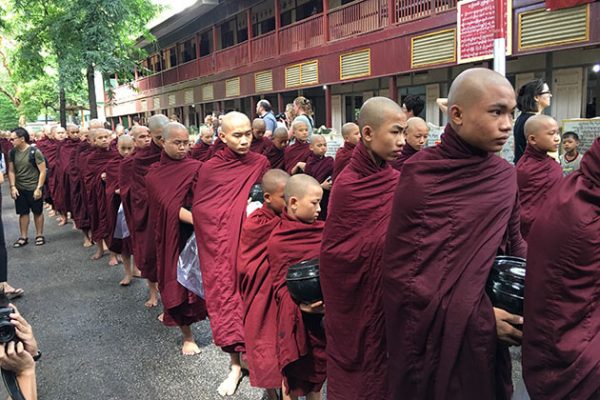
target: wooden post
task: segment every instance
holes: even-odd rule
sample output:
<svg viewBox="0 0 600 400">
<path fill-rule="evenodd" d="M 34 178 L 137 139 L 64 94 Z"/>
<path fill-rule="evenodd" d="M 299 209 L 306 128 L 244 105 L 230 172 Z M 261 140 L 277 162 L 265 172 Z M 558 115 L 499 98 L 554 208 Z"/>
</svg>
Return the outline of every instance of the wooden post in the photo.
<svg viewBox="0 0 600 400">
<path fill-rule="evenodd" d="M 201 75 L 200 58 L 200 37 L 201 37 L 199 32 L 197 32 L 195 36 L 195 40 L 196 58 L 196 76 L 200 76 Z"/>
<path fill-rule="evenodd" d="M 285 106 L 284 102 L 283 95 L 282 93 L 277 93 L 278 111 L 280 113 L 284 112 L 285 110 Z"/>
<path fill-rule="evenodd" d="M 328 21 L 329 5 L 329 0 L 322 0 L 323 8 L 323 32 L 325 44 L 329 41 L 329 25 Z"/>
<path fill-rule="evenodd" d="M 281 13 L 280 0 L 274 0 L 275 6 L 274 10 L 275 24 L 275 37 L 276 55 L 280 55 L 280 41 L 279 32 L 281 28 L 281 20 L 280 15 Z"/>
<path fill-rule="evenodd" d="M 213 72 L 219 72 L 215 70 L 218 68 L 217 67 L 216 62 L 217 40 L 217 29 L 216 25 L 213 25 L 212 29 L 213 45 L 212 52 Z"/>
<path fill-rule="evenodd" d="M 396 102 L 398 101 L 397 90 L 397 80 L 396 76 L 391 76 L 393 77 L 389 77 L 389 95 L 388 93 L 389 98 Z"/>
<path fill-rule="evenodd" d="M 331 89 L 331 85 L 326 85 L 325 88 L 325 92 L 326 114 L 326 127 L 331 128 L 332 126 L 332 108 Z"/>
<path fill-rule="evenodd" d="M 249 115 L 256 115 L 256 109 L 257 101 L 255 96 L 251 96 L 250 99 L 250 108 L 251 108 L 250 112 L 251 114 Z"/>
<path fill-rule="evenodd" d="M 247 34 L 248 38 L 247 42 L 248 50 L 248 61 L 249 63 L 253 61 L 252 48 L 251 44 L 253 36 L 252 21 L 252 17 L 251 8 L 248 8 L 246 12 L 247 24 Z"/>
<path fill-rule="evenodd" d="M 395 22 L 395 5 L 396 1 L 392 0 L 387 0 L 388 23 L 388 26 L 392 26 Z"/>
</svg>

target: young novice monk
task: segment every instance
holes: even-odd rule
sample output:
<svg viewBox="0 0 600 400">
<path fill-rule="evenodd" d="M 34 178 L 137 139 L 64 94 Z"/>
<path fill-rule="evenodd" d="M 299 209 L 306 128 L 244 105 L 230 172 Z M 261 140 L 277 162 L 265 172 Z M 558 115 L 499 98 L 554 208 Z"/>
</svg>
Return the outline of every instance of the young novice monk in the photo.
<svg viewBox="0 0 600 400">
<path fill-rule="evenodd" d="M 354 123 L 350 122 L 343 125 L 341 132 L 344 141 L 344 145 L 338 149 L 336 153 L 332 176 L 332 181 L 335 181 L 336 178 L 346 166 L 351 157 L 353 151 L 360 139 L 360 134 L 359 127 Z"/>
<path fill-rule="evenodd" d="M 321 325 L 324 309 L 322 301 L 311 304 L 297 304 L 292 298 L 287 288 L 285 278 L 289 267 L 302 261 L 318 258 L 324 224 L 323 220 L 317 222 L 323 190 L 315 179 L 305 174 L 300 174 L 290 178 L 284 190 L 286 206 L 280 225 L 273 231 L 267 246 L 275 300 L 277 304 L 277 327 L 279 368 L 284 377 L 283 390 L 285 398 L 295 400 L 300 396 L 305 396 L 309 400 L 321 400 L 321 389 L 326 377 L 325 333 Z"/>
<path fill-rule="evenodd" d="M 400 171 L 401 171 L 404 163 L 415 154 L 419 151 L 423 149 L 427 141 L 429 133 L 429 128 L 426 122 L 422 119 L 418 117 L 411 117 L 406 123 L 406 143 L 397 159 L 391 163 L 392 167 Z"/>
<path fill-rule="evenodd" d="M 255 118 L 252 123 L 252 129 L 253 137 L 250 150 L 257 153 L 262 154 L 266 154 L 269 148 L 270 143 L 268 139 L 264 137 L 266 129 L 266 125 L 265 121 L 261 118 Z"/>
<path fill-rule="evenodd" d="M 210 148 L 212 144 L 213 140 L 213 132 L 211 128 L 205 125 L 202 125 L 199 130 L 200 141 L 192 148 L 191 153 L 191 157 L 199 161 L 205 161 L 208 159 Z"/>
<path fill-rule="evenodd" d="M 152 200 L 149 211 L 149 222 L 154 231 L 157 260 L 157 271 L 158 285 L 164 309 L 163 324 L 167 326 L 177 326 L 181 329 L 183 336 L 182 354 L 187 355 L 199 354 L 200 350 L 195 341 L 190 325 L 206 318 L 206 308 L 203 300 L 182 286 L 177 279 L 177 268 L 180 250 L 193 232 L 193 219 L 190 211 L 193 191 L 196 185 L 199 169 L 203 163 L 187 157 L 189 142 L 189 135 L 186 127 L 179 123 L 170 121 L 163 129 L 161 140 L 163 151 L 159 162 L 151 166 L 145 178 L 148 198 Z"/>
<path fill-rule="evenodd" d="M 250 121 L 245 115 L 238 112 L 230 112 L 223 117 L 219 138 L 227 146 L 202 166 L 194 195 L 194 203 L 192 211 L 197 242 L 201 269 L 211 327 L 215 344 L 230 355 L 231 369 L 227 377 L 220 385 L 218 391 L 221 396 L 232 395 L 235 391 L 242 376 L 239 352 L 245 352 L 243 329 L 244 306 L 241 300 L 236 266 L 240 234 L 245 215 L 247 203 L 252 186 L 261 180 L 264 174 L 269 168 L 269 163 L 265 156 L 250 151 L 252 132 Z"/>
<path fill-rule="evenodd" d="M 442 399 L 446 400 L 483 399 L 510 399 L 512 390 L 510 357 L 505 343 L 518 344 L 522 333 L 511 324 L 522 324 L 522 318 L 494 308 L 485 292 L 486 282 L 498 251 L 505 248 L 508 255 L 526 257 L 526 247 L 519 233 L 517 187 L 514 168 L 495 154 L 502 149 L 512 132 L 512 112 L 516 105 L 515 92 L 509 81 L 501 75 L 488 69 L 475 68 L 462 72 L 452 83 L 448 99 L 448 124 L 438 146 L 421 150 L 405 163 L 395 191 L 390 222 L 384 247 L 382 283 L 388 353 L 389 399 Z"/>
<path fill-rule="evenodd" d="M 89 132 L 87 128 L 82 127 L 79 132 L 79 142 L 76 149 L 72 153 L 69 162 L 70 168 L 68 169 L 69 175 L 70 200 L 71 208 L 71 216 L 77 229 L 81 230 L 84 239 L 83 243 L 83 247 L 90 247 L 93 245 L 90 233 L 90 225 L 87 199 L 85 189 L 83 182 L 83 174 L 85 165 L 83 161 L 93 149 L 88 137 Z"/>
<path fill-rule="evenodd" d="M 329 213 L 323 236 L 320 258 L 320 280 L 327 308 L 325 331 L 327 335 L 327 397 L 332 400 L 386 399 L 387 353 L 381 280 L 382 274 L 382 255 L 385 237 L 390 220 L 393 195 L 400 174 L 388 164 L 393 161 L 404 144 L 404 113 L 399 105 L 390 99 L 382 97 L 373 97 L 365 102 L 360 112 L 361 140 L 356 147 L 346 167 L 337 178 L 331 193 Z"/>
<path fill-rule="evenodd" d="M 121 256 L 123 263 L 125 275 L 119 284 L 122 286 L 128 286 L 131 282 L 133 276 L 134 268 L 131 262 L 132 247 L 131 236 L 120 238 L 114 238 L 115 229 L 119 223 L 119 213 L 122 203 L 119 186 L 119 175 L 121 164 L 125 158 L 129 157 L 134 149 L 134 141 L 132 136 L 126 135 L 120 135 L 117 140 L 117 148 L 119 156 L 108 163 L 106 169 L 106 182 L 107 210 L 108 232 L 107 244 L 110 251 Z"/>
<path fill-rule="evenodd" d="M 600 138 L 592 146 L 583 157 L 580 169 L 562 180 L 550 193 L 543 209 L 532 226 L 528 247 L 526 283 L 523 347 L 523 368 L 525 384 L 532 399 L 548 400 L 553 399 L 598 399 L 600 394 L 600 300 L 600 234 Z"/>
<path fill-rule="evenodd" d="M 327 207 L 329 199 L 329 195 L 332 185 L 332 177 L 334 161 L 333 157 L 326 157 L 325 155 L 327 151 L 327 143 L 325 137 L 321 135 L 313 135 L 310 140 L 310 147 L 311 153 L 308 158 L 304 167 L 304 173 L 313 177 L 319 182 L 324 191 L 321 203 L 321 211 L 319 215 L 319 220 L 326 220 L 327 216 Z"/>
<path fill-rule="evenodd" d="M 284 162 L 284 169 L 290 174 L 298 173 L 302 171 L 308 158 L 311 153 L 310 147 L 308 143 L 309 131 L 308 125 L 303 120 L 295 120 L 292 126 L 295 139 L 295 143 L 289 146 L 285 149 Z"/>
<path fill-rule="evenodd" d="M 521 233 L 524 239 L 527 240 L 529 230 L 544 202 L 550 189 L 562 179 L 562 170 L 559 164 L 546 153 L 557 151 L 560 141 L 558 123 L 551 117 L 541 114 L 530 117 L 525 124 L 525 134 L 528 142 L 524 153 L 516 167 L 519 192 L 521 223 Z"/>
<path fill-rule="evenodd" d="M 567 175 L 576 170 L 579 169 L 580 163 L 583 155 L 578 152 L 578 147 L 580 143 L 579 136 L 574 132 L 565 132 L 562 136 L 562 144 L 564 153 L 560 158 L 561 166 L 563 170 L 563 174 Z"/>
<path fill-rule="evenodd" d="M 267 256 L 267 246 L 269 238 L 274 228 L 281 220 L 280 216 L 285 206 L 284 189 L 289 177 L 286 172 L 276 169 L 272 169 L 265 174 L 261 184 L 264 195 L 263 207 L 255 211 L 244 222 L 241 233 L 237 266 L 240 283 L 240 293 L 244 306 L 244 335 L 246 346 L 246 356 L 250 373 L 250 381 L 252 386 L 267 389 L 269 399 L 277 400 L 277 395 L 275 389 L 281 387 L 282 377 L 278 367 L 276 347 L 277 340 L 276 329 L 276 305 L 273 296 L 270 266 Z"/>
<path fill-rule="evenodd" d="M 265 155 L 268 159 L 273 169 L 284 169 L 284 160 L 285 150 L 289 141 L 287 128 L 283 127 L 277 127 L 273 133 L 271 141 L 271 145 L 269 149 Z"/>
</svg>

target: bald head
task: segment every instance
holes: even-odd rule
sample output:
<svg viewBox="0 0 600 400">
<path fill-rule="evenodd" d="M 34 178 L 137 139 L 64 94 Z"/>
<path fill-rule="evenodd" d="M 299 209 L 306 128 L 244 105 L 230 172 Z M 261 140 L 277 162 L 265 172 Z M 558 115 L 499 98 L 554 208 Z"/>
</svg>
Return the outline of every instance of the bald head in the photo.
<svg viewBox="0 0 600 400">
<path fill-rule="evenodd" d="M 255 118 L 252 122 L 252 129 L 261 130 L 263 131 L 266 130 L 266 125 L 265 121 L 261 118 Z"/>
<path fill-rule="evenodd" d="M 288 138 L 288 132 L 287 128 L 283 127 L 279 126 L 281 127 L 277 127 L 273 133 L 273 139 L 278 138 Z"/>
<path fill-rule="evenodd" d="M 535 115 L 529 118 L 524 125 L 524 129 L 526 137 L 528 137 L 531 135 L 535 136 L 541 134 L 547 126 L 552 125 L 552 126 L 556 124 L 556 121 L 552 117 L 542 114 L 538 114 L 540 115 Z"/>
<path fill-rule="evenodd" d="M 185 126 L 178 122 L 170 122 L 164 126 L 162 134 L 162 139 L 166 141 L 175 132 L 184 132 L 188 134 L 190 134 Z"/>
<path fill-rule="evenodd" d="M 235 126 L 242 124 L 250 125 L 250 121 L 248 117 L 244 114 L 236 111 L 232 111 L 222 116 L 221 122 L 221 130 L 226 134 L 230 134 L 234 130 Z"/>
<path fill-rule="evenodd" d="M 297 199 L 303 199 L 306 195 L 312 189 L 319 188 L 320 190 L 321 187 L 318 181 L 311 176 L 304 174 L 298 174 L 289 178 L 289 179 L 285 187 L 284 194 L 287 203 L 293 196 Z"/>
<path fill-rule="evenodd" d="M 313 134 L 309 141 L 312 144 L 322 143 L 326 143 L 326 139 L 323 135 L 317 134 L 314 135 Z"/>
<path fill-rule="evenodd" d="M 148 127 L 140 125 L 135 125 L 130 131 L 130 135 L 137 139 L 138 136 L 143 133 L 148 134 L 149 134 L 149 130 Z"/>
<path fill-rule="evenodd" d="M 117 145 L 120 146 L 125 144 L 133 146 L 134 141 L 131 135 L 120 135 L 117 141 Z"/>
<path fill-rule="evenodd" d="M 280 169 L 271 169 L 265 173 L 261 182 L 261 186 L 264 193 L 274 193 L 283 185 L 285 186 L 290 178 L 290 175 L 286 172 Z"/>
<path fill-rule="evenodd" d="M 98 119 L 91 119 L 89 123 L 89 128 L 90 130 L 104 128 L 104 124 Z"/>
<path fill-rule="evenodd" d="M 152 116 L 151 116 L 148 121 L 148 129 L 153 136 L 155 132 L 162 131 L 164 128 L 169 122 L 169 120 L 165 115 L 161 114 L 156 114 Z"/>
<path fill-rule="evenodd" d="M 342 137 L 345 139 L 351 135 L 353 133 L 359 130 L 359 129 L 358 125 L 352 122 L 350 122 L 343 125 L 341 131 Z"/>
<path fill-rule="evenodd" d="M 406 140 L 407 144 L 411 146 L 415 150 L 419 151 L 424 147 L 427 141 L 429 133 L 429 128 L 426 122 L 422 118 L 418 117 L 413 117 L 408 119 L 407 123 L 406 136 Z"/>
<path fill-rule="evenodd" d="M 359 114 L 359 125 L 361 132 L 365 126 L 370 126 L 372 130 L 377 130 L 384 122 L 390 114 L 403 114 L 406 121 L 406 115 L 402 109 L 397 103 L 390 99 L 385 97 L 372 97 L 365 102 L 362 107 Z"/>
<path fill-rule="evenodd" d="M 510 83 L 505 77 L 498 73 L 489 69 L 483 68 L 474 68 L 464 71 L 458 75 L 451 85 L 448 97 L 448 108 L 450 110 L 454 106 L 468 107 L 480 101 L 483 95 L 489 92 L 492 86 L 500 86 L 508 88 L 514 92 Z"/>
</svg>

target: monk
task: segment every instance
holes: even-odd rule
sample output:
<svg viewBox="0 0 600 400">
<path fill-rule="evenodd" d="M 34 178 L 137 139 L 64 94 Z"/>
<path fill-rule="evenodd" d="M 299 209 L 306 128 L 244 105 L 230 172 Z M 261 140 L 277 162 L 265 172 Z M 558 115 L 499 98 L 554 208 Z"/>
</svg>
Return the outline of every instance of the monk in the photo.
<svg viewBox="0 0 600 400">
<path fill-rule="evenodd" d="M 309 304 L 297 304 L 292 298 L 287 288 L 285 278 L 289 267 L 302 261 L 318 258 L 322 237 L 324 222 L 317 220 L 323 189 L 315 179 L 305 174 L 299 174 L 290 178 L 284 190 L 286 209 L 283 214 L 281 223 L 277 226 L 270 237 L 267 249 L 277 310 L 278 361 L 280 370 L 284 377 L 283 388 L 284 399 L 296 400 L 300 396 L 306 396 L 307 400 L 320 400 L 322 386 L 326 378 L 325 334 L 322 325 L 324 307 L 322 301 Z"/>
<path fill-rule="evenodd" d="M 87 159 L 87 164 L 84 172 L 83 179 L 86 192 L 88 196 L 88 200 L 91 229 L 91 238 L 96 244 L 97 248 L 96 252 L 90 259 L 97 260 L 101 258 L 108 247 L 106 243 L 109 234 L 107 215 L 106 192 L 105 185 L 107 164 L 119 155 L 110 149 L 110 131 L 103 129 L 94 129 L 90 131 L 90 139 L 94 147 L 93 151 Z M 112 255 L 109 265 L 114 265 L 118 264 Z"/>
<path fill-rule="evenodd" d="M 267 138 L 265 138 L 266 125 L 265 121 L 261 118 L 257 118 L 252 121 L 252 129 L 253 137 L 251 147 L 251 151 L 261 154 L 265 154 L 265 156 L 268 151 L 270 146 L 270 140 Z"/>
<path fill-rule="evenodd" d="M 288 132 L 285 127 L 279 127 L 274 130 L 271 140 L 271 144 L 266 154 L 267 157 L 273 169 L 283 169 L 284 163 L 284 158 L 285 150 L 289 142 Z"/>
<path fill-rule="evenodd" d="M 327 355 L 328 399 L 386 399 L 387 354 L 381 280 L 383 267 L 382 258 L 384 242 L 391 216 L 393 195 L 398 181 L 399 173 L 388 164 L 393 161 L 404 144 L 404 113 L 399 105 L 390 99 L 382 97 L 373 97 L 364 103 L 359 116 L 361 138 L 345 168 L 338 177 L 331 192 L 329 213 L 323 236 L 320 258 L 320 280 L 327 308 L 325 331 L 327 335 Z"/>
<path fill-rule="evenodd" d="M 241 228 L 245 218 L 246 206 L 252 186 L 260 181 L 270 165 L 265 156 L 250 151 L 252 132 L 250 121 L 245 115 L 238 112 L 231 112 L 223 116 L 219 138 L 226 146 L 202 166 L 194 195 L 194 204 L 192 209 L 193 219 L 198 222 L 194 225 L 207 306 L 215 344 L 230 355 L 230 372 L 218 389 L 220 396 L 233 395 L 242 376 L 239 352 L 245 352 L 243 330 L 243 318 L 244 308 L 240 296 L 236 265 Z"/>
<path fill-rule="evenodd" d="M 342 125 L 341 133 L 344 141 L 344 145 L 338 149 L 336 153 L 332 176 L 332 181 L 335 181 L 336 178 L 347 165 L 351 157 L 353 151 L 360 139 L 360 133 L 359 126 L 354 123 L 350 122 Z"/>
<path fill-rule="evenodd" d="M 277 340 L 276 329 L 276 305 L 273 296 L 269 262 L 267 256 L 267 246 L 269 238 L 273 230 L 281 220 L 280 216 L 285 206 L 284 189 L 289 177 L 287 173 L 281 170 L 274 169 L 267 172 L 262 179 L 261 185 L 264 195 L 263 207 L 255 211 L 245 220 L 241 232 L 237 266 L 240 284 L 240 293 L 244 306 L 244 335 L 246 346 L 246 356 L 250 373 L 250 381 L 252 386 L 267 389 L 268 398 L 272 400 L 278 400 L 275 388 L 281 387 L 282 377 L 278 367 L 276 347 Z"/>
<path fill-rule="evenodd" d="M 527 240 L 531 226 L 544 204 L 549 192 L 563 177 L 561 165 L 546 153 L 557 151 L 560 143 L 560 136 L 558 124 L 552 117 L 541 114 L 529 118 L 525 124 L 525 133 L 527 140 L 527 144 L 524 154 L 516 165 L 521 213 L 521 235 Z"/>
<path fill-rule="evenodd" d="M 199 354 L 200 350 L 194 338 L 190 325 L 205 319 L 207 314 L 204 300 L 188 290 L 177 281 L 177 269 L 180 251 L 193 233 L 193 219 L 190 211 L 193 193 L 202 163 L 187 157 L 189 142 L 189 134 L 187 128 L 178 122 L 171 122 L 163 127 L 161 139 L 163 151 L 159 162 L 152 165 L 145 178 L 148 198 L 152 200 L 149 211 L 149 220 L 154 232 L 156 250 L 158 287 L 164 307 L 163 324 L 167 326 L 179 326 L 183 336 L 182 355 Z"/>
<path fill-rule="evenodd" d="M 388 348 L 389 399 L 510 399 L 512 392 L 511 367 L 507 344 L 518 344 L 522 333 L 512 325 L 522 325 L 522 317 L 494 308 L 485 292 L 485 285 L 495 257 L 500 250 L 509 255 L 526 257 L 526 246 L 519 232 L 519 208 L 514 167 L 493 153 L 500 151 L 511 134 L 513 111 L 516 105 L 514 89 L 505 77 L 488 69 L 474 68 L 462 72 L 451 85 L 448 101 L 449 122 L 438 146 L 422 150 L 410 158 L 403 166 L 402 173 L 395 190 L 390 225 L 387 233 L 383 259 L 383 298 Z"/>
<path fill-rule="evenodd" d="M 600 296 L 600 264 L 600 139 L 596 139 L 593 145 L 584 155 L 579 169 L 561 181 L 551 190 L 532 227 L 529 235 L 524 312 L 523 369 L 526 386 L 532 399 L 598 399 L 600 395 Z"/>
<path fill-rule="evenodd" d="M 203 124 L 199 129 L 199 141 L 194 146 L 191 150 L 191 157 L 199 161 L 207 161 L 209 153 L 212 143 L 213 139 L 213 133 L 211 128 Z"/>
<path fill-rule="evenodd" d="M 161 137 L 164 127 L 169 123 L 169 119 L 163 114 L 156 114 L 148 119 L 148 126 L 151 139 L 150 143 L 147 147 L 136 149 L 132 162 L 132 169 L 128 172 L 132 175 L 129 187 L 129 199 L 132 216 L 131 221 L 133 236 L 133 253 L 136 265 L 140 270 L 143 278 L 147 280 L 149 291 L 149 297 L 145 304 L 147 308 L 157 307 L 158 303 L 158 293 L 156 269 L 156 248 L 153 228 L 148 224 L 148 216 L 149 204 L 152 200 L 147 193 L 145 182 L 145 177 L 150 166 L 154 163 L 160 161 L 162 149 Z"/>
<path fill-rule="evenodd" d="M 319 220 L 326 220 L 328 207 L 329 195 L 332 185 L 332 177 L 334 161 L 332 157 L 325 155 L 327 151 L 327 142 L 324 136 L 320 135 L 313 135 L 310 139 L 310 147 L 311 153 L 308 158 L 304 167 L 304 173 L 316 179 L 320 184 L 323 190 L 323 195 L 321 203 L 321 211 L 319 214 Z"/>
<path fill-rule="evenodd" d="M 79 131 L 79 141 L 69 160 L 70 166 L 68 170 L 71 211 L 71 216 L 75 224 L 75 227 L 81 231 L 83 235 L 83 247 L 87 248 L 93 245 L 90 232 L 90 225 L 87 198 L 83 182 L 83 173 L 85 168 L 84 160 L 94 148 L 88 139 L 89 130 L 85 127 L 81 127 Z"/>
<path fill-rule="evenodd" d="M 106 199 L 107 221 L 109 234 L 107 240 L 108 249 L 114 254 L 119 255 L 123 263 L 125 274 L 124 278 L 118 283 L 122 286 L 129 286 L 135 271 L 131 262 L 132 247 L 131 236 L 115 238 L 115 228 L 121 223 L 120 219 L 125 215 L 119 212 L 122 207 L 119 185 L 119 175 L 121 164 L 125 158 L 130 156 L 134 148 L 134 141 L 132 136 L 126 135 L 120 135 L 117 141 L 117 149 L 119 156 L 108 162 L 106 168 L 106 177 L 105 184 L 107 200 Z"/>
<path fill-rule="evenodd" d="M 56 137 L 59 143 L 54 171 L 55 171 L 55 205 L 59 218 L 59 226 L 64 226 L 68 221 L 68 213 L 71 209 L 70 202 L 70 191 L 68 175 L 69 165 L 70 158 L 79 141 L 78 138 L 78 126 L 69 123 L 66 130 L 61 127 L 57 129 Z"/>
<path fill-rule="evenodd" d="M 308 158 L 311 153 L 310 146 L 308 142 L 309 132 L 309 127 L 303 120 L 295 120 L 292 126 L 294 134 L 295 143 L 289 146 L 285 149 L 284 162 L 284 169 L 291 175 L 302 172 Z"/>
<path fill-rule="evenodd" d="M 427 142 L 429 132 L 429 128 L 426 122 L 419 117 L 410 117 L 406 123 L 406 144 L 402 149 L 402 151 L 396 160 L 391 163 L 392 167 L 401 172 L 402 167 L 407 160 L 419 151 L 423 149 Z"/>
<path fill-rule="evenodd" d="M 220 136 L 217 136 L 210 148 L 207 158 L 210 159 L 215 156 L 218 152 L 226 148 L 227 147 L 225 143 L 220 139 Z M 217 131 L 219 131 L 219 128 L 217 128 Z"/>
</svg>

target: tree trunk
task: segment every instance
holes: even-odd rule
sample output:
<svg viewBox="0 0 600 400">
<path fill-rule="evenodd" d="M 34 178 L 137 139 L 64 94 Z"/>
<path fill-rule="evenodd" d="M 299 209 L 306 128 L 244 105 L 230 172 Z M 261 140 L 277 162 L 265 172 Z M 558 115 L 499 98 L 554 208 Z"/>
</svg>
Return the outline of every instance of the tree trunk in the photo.
<svg viewBox="0 0 600 400">
<path fill-rule="evenodd" d="M 95 86 L 94 73 L 94 69 L 93 65 L 88 65 L 87 70 L 86 76 L 88 85 L 88 95 L 90 111 L 90 119 L 94 119 L 98 118 L 97 104 Z"/>
<path fill-rule="evenodd" d="M 60 116 L 60 125 L 64 127 L 66 127 L 67 122 L 66 109 L 66 102 L 65 91 L 63 87 L 61 87 L 59 91 Z"/>
</svg>

